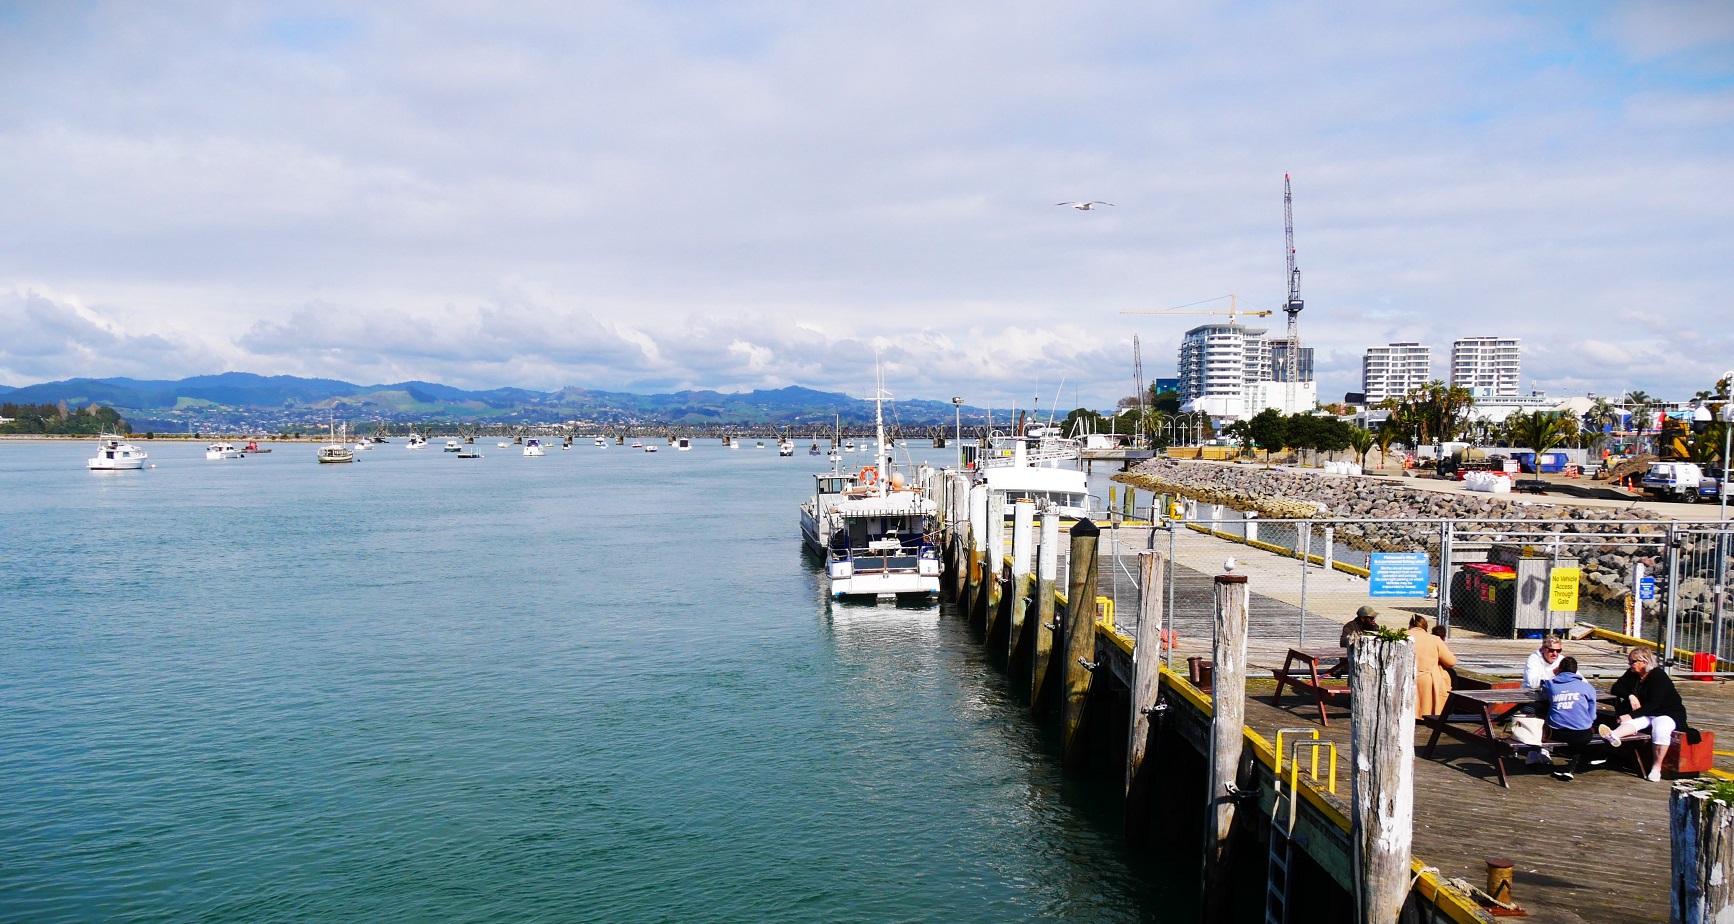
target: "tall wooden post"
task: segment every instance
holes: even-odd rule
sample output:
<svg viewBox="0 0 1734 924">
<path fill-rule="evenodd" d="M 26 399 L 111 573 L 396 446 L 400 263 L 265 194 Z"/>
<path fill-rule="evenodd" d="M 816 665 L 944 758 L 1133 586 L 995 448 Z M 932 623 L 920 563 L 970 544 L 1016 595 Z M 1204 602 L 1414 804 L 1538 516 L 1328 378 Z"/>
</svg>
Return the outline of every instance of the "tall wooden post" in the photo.
<svg viewBox="0 0 1734 924">
<path fill-rule="evenodd" d="M 1123 834 L 1128 843 L 1142 843 L 1148 831 L 1150 773 L 1144 764 L 1152 742 L 1152 716 L 1159 694 L 1161 639 L 1164 620 L 1164 594 L 1167 582 L 1168 563 L 1160 553 L 1153 551 L 1140 552 L 1140 606 L 1133 656 L 1133 670 L 1126 763 Z"/>
<path fill-rule="evenodd" d="M 1354 899 L 1359 923 L 1368 924 L 1396 921 L 1409 891 L 1411 882 L 1411 846 L 1413 831 L 1413 764 L 1416 680 L 1414 643 L 1409 638 L 1385 639 L 1372 632 L 1360 634 L 1352 643 L 1352 667 L 1350 673 L 1351 732 L 1350 761 L 1351 782 L 1351 843 L 1355 873 Z"/>
<path fill-rule="evenodd" d="M 1091 686 L 1096 645 L 1095 626 L 1098 564 L 1096 556 L 1100 530 L 1089 519 L 1079 519 L 1070 531 L 1069 572 L 1065 625 L 1063 674 L 1065 681 L 1062 721 L 1062 766 L 1072 768 L 1084 767 L 1088 757 L 1084 732 L 1085 713 Z"/>
<path fill-rule="evenodd" d="M 1034 542 L 1034 503 L 1025 498 L 1013 505 L 1012 580 L 1012 599 L 1010 605 L 1007 632 L 1008 675 L 1011 675 L 1021 650 L 1025 619 L 1030 604 Z"/>
<path fill-rule="evenodd" d="M 1734 919 L 1734 807 L 1716 797 L 1709 787 L 1714 782 L 1682 781 L 1675 784 L 1670 796 L 1672 885 L 1670 921 L 1674 924 L 1709 924 Z"/>
<path fill-rule="evenodd" d="M 1214 600 L 1215 622 L 1213 709 L 1210 744 L 1202 909 L 1204 922 L 1229 921 L 1232 910 L 1232 832 L 1236 805 L 1235 798 L 1244 740 L 1246 627 L 1249 595 L 1245 574 L 1216 575 Z"/>
<path fill-rule="evenodd" d="M 1044 711 L 1050 697 L 1047 680 L 1053 658 L 1054 643 L 1056 636 L 1056 603 L 1059 537 L 1060 536 L 1058 513 L 1048 512 L 1043 514 L 1038 551 L 1035 618 L 1031 657 L 1031 709 L 1038 714 Z"/>
<path fill-rule="evenodd" d="M 1006 550 L 1005 536 L 1006 497 L 1003 492 L 990 492 L 988 497 L 985 568 L 987 587 L 983 609 L 983 622 L 986 642 L 993 642 L 1000 617 L 1004 583 Z"/>
<path fill-rule="evenodd" d="M 969 557 L 968 552 L 968 501 L 970 486 L 969 478 L 962 474 L 953 474 L 952 479 L 952 501 L 954 510 L 953 543 L 953 593 L 961 609 L 966 601 Z"/>
<path fill-rule="evenodd" d="M 985 485 L 972 485 L 968 493 L 969 506 L 969 565 L 967 586 L 963 614 L 966 619 L 971 618 L 982 590 L 983 566 L 985 555 L 985 539 L 987 500 L 988 491 Z"/>
</svg>

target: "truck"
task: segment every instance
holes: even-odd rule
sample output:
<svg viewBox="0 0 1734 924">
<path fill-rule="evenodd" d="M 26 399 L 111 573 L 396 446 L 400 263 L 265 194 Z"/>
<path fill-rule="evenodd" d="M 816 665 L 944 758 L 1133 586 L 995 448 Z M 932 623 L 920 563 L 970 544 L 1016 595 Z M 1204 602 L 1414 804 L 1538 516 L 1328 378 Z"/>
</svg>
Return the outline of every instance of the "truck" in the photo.
<svg viewBox="0 0 1734 924">
<path fill-rule="evenodd" d="M 1678 461 L 1659 461 L 1652 463 L 1641 481 L 1641 486 L 1645 493 L 1655 497 L 1679 499 L 1693 504 L 1701 499 L 1718 500 L 1723 489 L 1720 479 L 1705 474 L 1698 464 Z"/>
</svg>

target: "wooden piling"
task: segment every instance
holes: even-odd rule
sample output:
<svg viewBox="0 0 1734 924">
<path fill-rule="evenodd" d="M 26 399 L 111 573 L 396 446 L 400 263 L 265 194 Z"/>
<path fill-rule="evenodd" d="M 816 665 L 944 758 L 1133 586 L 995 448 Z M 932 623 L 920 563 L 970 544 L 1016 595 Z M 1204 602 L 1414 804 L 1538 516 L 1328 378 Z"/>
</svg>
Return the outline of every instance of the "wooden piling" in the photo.
<svg viewBox="0 0 1734 924">
<path fill-rule="evenodd" d="M 1246 624 L 1250 593 L 1245 574 L 1222 574 L 1215 577 L 1214 609 L 1215 613 L 1214 677 L 1208 780 L 1208 794 L 1204 854 L 1202 911 L 1205 922 L 1230 920 L 1232 913 L 1232 834 L 1238 790 L 1238 778 L 1244 741 Z"/>
<path fill-rule="evenodd" d="M 1672 885 L 1670 920 L 1676 924 L 1710 924 L 1734 918 L 1734 807 L 1719 799 L 1709 788 L 1714 782 L 1682 781 L 1675 784 L 1670 796 Z"/>
<path fill-rule="evenodd" d="M 982 625 L 985 631 L 985 639 L 990 645 L 996 639 L 995 632 L 999 626 L 1004 580 L 1006 495 L 1000 492 L 989 492 L 986 527 L 985 579 L 987 583 L 984 597 Z"/>
<path fill-rule="evenodd" d="M 1084 732 L 1085 712 L 1093 677 L 1096 641 L 1095 628 L 1097 585 L 1097 547 L 1100 531 L 1089 519 L 1079 519 L 1071 529 L 1068 563 L 1069 574 L 1065 626 L 1063 675 L 1065 679 L 1062 721 L 1062 766 L 1075 769 L 1086 765 L 1088 757 Z"/>
<path fill-rule="evenodd" d="M 1052 662 L 1057 627 L 1056 618 L 1056 602 L 1060 521 L 1057 513 L 1047 511 L 1042 518 L 1038 548 L 1035 614 L 1031 648 L 1031 710 L 1038 714 L 1043 713 L 1051 696 L 1047 680 Z"/>
<path fill-rule="evenodd" d="M 1007 630 L 1008 676 L 1022 652 L 1024 628 L 1030 604 L 1034 542 L 1034 502 L 1024 499 L 1013 505 L 1012 584 Z"/>
<path fill-rule="evenodd" d="M 1415 712 L 1415 646 L 1409 638 L 1387 639 L 1370 632 L 1359 635 L 1352 644 L 1352 667 L 1350 673 L 1351 732 L 1350 754 L 1351 796 L 1351 846 L 1355 875 L 1354 900 L 1359 922 L 1395 922 L 1411 886 L 1411 845 L 1413 833 L 1413 751 Z"/>
<path fill-rule="evenodd" d="M 1161 639 L 1164 620 L 1164 593 L 1167 583 L 1168 562 L 1160 553 L 1152 550 L 1140 553 L 1140 606 L 1133 656 L 1133 677 L 1129 715 L 1123 812 L 1123 833 L 1127 843 L 1142 843 L 1148 831 L 1150 773 L 1145 765 L 1152 743 L 1152 718 L 1159 696 L 1159 670 L 1161 663 Z"/>
</svg>

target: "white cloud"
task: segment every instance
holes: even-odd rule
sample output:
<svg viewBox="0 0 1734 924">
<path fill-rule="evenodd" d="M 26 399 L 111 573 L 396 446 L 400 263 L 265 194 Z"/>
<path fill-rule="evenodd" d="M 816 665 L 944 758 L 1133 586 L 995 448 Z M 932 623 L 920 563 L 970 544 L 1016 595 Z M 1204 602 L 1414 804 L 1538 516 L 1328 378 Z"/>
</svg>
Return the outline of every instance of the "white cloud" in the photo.
<svg viewBox="0 0 1734 924">
<path fill-rule="evenodd" d="M 1275 305 L 1282 292 L 1280 174 L 1295 174 L 1297 239 L 1308 304 L 1302 338 L 1319 348 L 1323 394 L 1355 389 L 1360 349 L 1393 339 L 1423 339 L 1444 356 L 1453 337 L 1497 332 L 1526 340 L 1526 378 L 1551 386 L 1689 394 L 1730 343 L 1712 323 L 1651 335 L 1668 361 L 1584 365 L 1575 342 L 1621 343 L 1632 313 L 1677 318 L 1716 304 L 1726 288 L 1734 159 L 1734 31 L 1716 3 L 1622 6 L 1609 13 L 1464 5 L 1295 4 L 1282 7 L 992 4 L 670 6 L 621 2 L 493 7 L 378 5 L 336 16 L 317 6 L 166 8 L 122 3 L 31 8 L 0 22 L 0 202 L 0 289 L 61 293 L 161 349 L 113 350 L 102 328 L 32 320 L 28 335 L 0 339 L 0 373 L 17 379 L 147 369 L 165 377 L 228 368 L 372 379 L 419 377 L 476 385 L 721 388 L 796 383 L 866 392 L 875 344 L 882 344 L 900 393 L 1022 396 L 1066 378 L 1085 400 L 1104 404 L 1130 388 L 1131 333 L 1142 333 L 1146 377 L 1171 373 L 1178 336 L 1194 319 L 1131 319 L 1117 313 L 1236 292 L 1254 305 Z M 1118 203 L 1088 215 L 1050 204 L 1079 196 Z"/>
</svg>

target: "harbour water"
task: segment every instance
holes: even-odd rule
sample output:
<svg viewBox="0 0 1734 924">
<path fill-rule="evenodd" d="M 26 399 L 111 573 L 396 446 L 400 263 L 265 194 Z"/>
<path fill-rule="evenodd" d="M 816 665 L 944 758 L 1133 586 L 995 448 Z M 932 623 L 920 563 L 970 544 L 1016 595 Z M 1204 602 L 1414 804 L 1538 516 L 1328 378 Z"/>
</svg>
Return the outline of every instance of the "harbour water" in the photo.
<svg viewBox="0 0 1734 924">
<path fill-rule="evenodd" d="M 1196 869 L 1120 848 L 1118 807 L 1059 775 L 1055 745 L 987 663 L 968 626 L 940 610 L 831 604 L 799 544 L 796 508 L 824 459 L 704 444 L 688 454 L 579 446 L 530 459 L 485 440 L 480 461 L 392 443 L 361 454 L 356 465 L 318 466 L 307 443 L 239 461 L 205 462 L 200 444 L 149 443 L 154 471 L 86 473 L 91 444 L 0 442 L 0 921 L 134 921 L 1157 921 L 1195 918 Z"/>
</svg>

